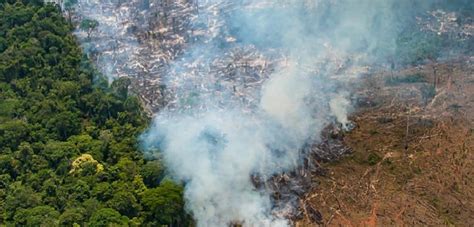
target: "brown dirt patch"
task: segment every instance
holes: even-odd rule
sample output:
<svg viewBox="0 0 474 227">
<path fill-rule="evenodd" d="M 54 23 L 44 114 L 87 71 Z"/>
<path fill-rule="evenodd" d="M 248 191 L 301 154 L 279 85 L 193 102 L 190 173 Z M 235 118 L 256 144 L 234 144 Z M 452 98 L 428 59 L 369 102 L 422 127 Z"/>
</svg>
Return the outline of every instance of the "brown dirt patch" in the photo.
<svg viewBox="0 0 474 227">
<path fill-rule="evenodd" d="M 437 226 L 441 225 L 474 226 L 474 73 L 472 59 L 461 59 L 453 62 L 433 64 L 392 73 L 386 72 L 366 78 L 366 89 L 359 92 L 368 100 L 376 104 L 360 108 L 352 119 L 358 127 L 345 135 L 344 142 L 354 150 L 353 154 L 337 162 L 321 164 L 328 170 L 328 176 L 313 176 L 320 185 L 304 199 L 303 203 L 309 203 L 318 208 L 323 216 L 324 225 L 333 226 L 383 226 L 390 225 L 405 226 L 422 225 Z M 296 226 L 315 226 L 307 216 Z M 422 81 L 415 82 L 403 79 L 412 75 L 422 76 Z M 401 82 L 387 85 L 387 77 L 401 78 Z"/>
</svg>

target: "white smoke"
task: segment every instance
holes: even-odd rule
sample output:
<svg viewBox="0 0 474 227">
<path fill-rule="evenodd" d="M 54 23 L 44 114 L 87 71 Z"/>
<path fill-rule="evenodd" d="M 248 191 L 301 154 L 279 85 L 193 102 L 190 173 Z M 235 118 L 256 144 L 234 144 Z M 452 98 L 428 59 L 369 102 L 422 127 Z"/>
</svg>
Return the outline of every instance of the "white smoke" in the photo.
<svg viewBox="0 0 474 227">
<path fill-rule="evenodd" d="M 332 113 L 336 118 L 338 122 L 342 124 L 342 126 L 346 131 L 348 128 L 349 121 L 348 118 L 348 110 L 350 110 L 351 106 L 351 104 L 349 100 L 341 93 L 336 95 L 331 98 L 329 105 Z"/>
<path fill-rule="evenodd" d="M 230 50 L 214 39 L 193 46 L 186 57 L 174 63 L 171 75 L 167 79 L 169 86 L 176 86 L 177 97 L 193 97 L 192 104 L 175 101 L 172 108 L 165 109 L 157 114 L 152 125 L 142 138 L 146 147 L 157 147 L 162 151 L 166 164 L 176 179 L 184 182 L 186 205 L 197 221 L 198 226 L 225 226 L 235 222 L 248 226 L 289 226 L 289 221 L 275 215 L 270 193 L 265 188 L 257 189 L 251 181 L 251 177 L 256 175 L 266 180 L 276 174 L 296 168 L 301 161 L 300 152 L 305 144 L 318 141 L 318 137 L 323 128 L 335 119 L 345 126 L 348 122 L 347 115 L 350 107 L 346 88 L 335 86 L 339 82 L 331 75 L 341 66 L 333 62 L 355 53 L 348 49 L 364 46 L 373 50 L 377 44 L 372 42 L 369 24 L 379 12 L 374 9 L 357 20 L 357 27 L 353 27 L 349 17 L 343 15 L 353 9 L 337 8 L 354 4 L 330 3 L 325 4 L 312 3 L 310 8 L 305 7 L 305 1 L 288 1 L 295 4 L 265 4 L 255 1 L 247 1 L 243 4 L 235 4 L 237 9 L 216 20 L 206 20 L 227 23 L 233 29 L 217 28 L 208 24 L 207 28 L 213 31 L 213 38 L 219 37 L 219 33 L 234 35 L 238 43 L 226 45 L 253 46 L 264 53 L 269 49 L 279 49 L 286 57 L 284 63 L 279 62 L 262 86 L 250 96 L 258 99 L 257 104 L 251 107 L 239 102 L 233 91 L 222 91 L 214 85 L 217 76 L 204 69 L 212 67 L 209 63 L 224 55 Z M 327 25 L 316 25 L 325 21 L 312 21 L 323 17 L 318 15 L 318 7 L 329 7 L 327 20 L 342 16 L 341 22 L 332 28 Z M 350 37 L 336 37 L 342 33 L 347 33 L 352 29 L 365 42 L 355 41 L 352 45 Z M 214 13 L 210 18 L 222 16 Z M 370 1 L 364 1 L 366 8 Z M 246 77 L 245 72 L 240 77 Z"/>
<path fill-rule="evenodd" d="M 259 126 L 266 123 L 232 111 L 227 111 L 222 113 L 210 112 L 204 113 L 202 117 L 179 116 L 172 119 L 162 119 L 158 117 L 155 121 L 154 127 L 164 134 L 162 145 L 166 161 L 179 179 L 186 182 L 185 196 L 188 202 L 187 207 L 192 211 L 198 222 L 198 226 L 224 226 L 234 221 L 243 221 L 247 225 L 262 225 L 269 224 L 273 226 L 286 221 L 273 219 L 269 214 L 271 210 L 271 204 L 268 193 L 256 190 L 250 182 L 250 174 L 257 172 L 264 174 L 272 174 L 271 169 L 288 167 L 290 162 L 281 160 L 279 167 L 275 166 L 273 155 L 267 147 L 267 142 L 274 142 L 272 138 L 266 138 L 269 134 L 263 130 L 264 126 Z M 281 158 L 293 158 L 290 153 Z"/>
<path fill-rule="evenodd" d="M 250 114 L 243 113 L 240 109 L 232 109 L 208 110 L 195 114 L 172 115 L 172 113 L 159 113 L 155 119 L 154 124 L 144 139 L 155 144 L 159 144 L 163 152 L 165 161 L 178 179 L 186 182 L 185 196 L 187 201 L 187 206 L 197 220 L 199 226 L 224 226 L 237 221 L 247 226 L 288 226 L 288 221 L 271 216 L 272 208 L 269 192 L 256 189 L 250 180 L 250 175 L 260 175 L 264 180 L 277 173 L 295 168 L 299 162 L 299 151 L 305 143 L 320 130 L 323 125 L 330 121 L 313 118 L 311 111 L 305 111 L 310 104 L 304 101 L 312 93 L 309 85 L 305 85 L 305 80 L 296 74 L 282 74 L 271 77 L 263 90 L 262 98 L 259 109 Z M 328 114 L 326 109 L 320 112 Z"/>
</svg>

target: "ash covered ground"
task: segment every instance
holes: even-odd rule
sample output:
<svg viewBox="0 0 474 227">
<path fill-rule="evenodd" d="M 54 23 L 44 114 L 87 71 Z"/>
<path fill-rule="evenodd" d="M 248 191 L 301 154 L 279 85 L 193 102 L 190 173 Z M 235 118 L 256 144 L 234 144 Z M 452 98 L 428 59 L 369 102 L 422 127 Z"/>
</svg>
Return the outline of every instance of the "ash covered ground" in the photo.
<svg viewBox="0 0 474 227">
<path fill-rule="evenodd" d="M 112 1 L 80 1 L 71 13 L 74 20 L 78 23 L 85 18 L 97 20 L 100 24 L 89 36 L 86 31 L 79 29 L 76 33 L 83 44 L 85 50 L 94 58 L 99 69 L 112 80 L 121 77 L 132 77 L 132 89 L 138 93 L 151 113 L 157 112 L 160 108 L 178 108 L 177 105 L 186 105 L 190 103 L 177 103 L 177 101 L 194 96 L 186 92 L 198 92 L 200 96 L 221 96 L 226 99 L 221 102 L 229 102 L 229 97 L 250 107 L 258 100 L 256 92 L 276 67 L 287 67 L 291 64 L 302 64 L 290 61 L 285 50 L 274 48 L 259 48 L 251 44 L 236 44 L 237 38 L 232 36 L 231 27 L 224 21 L 226 16 L 243 7 L 250 11 L 276 5 L 275 3 L 262 1 L 257 4 L 250 2 L 246 4 L 227 1 L 130 1 L 119 3 Z M 316 73 L 322 69 L 322 65 L 330 65 L 328 71 L 332 71 L 334 75 L 343 73 L 357 75 L 368 71 L 368 67 L 360 66 L 349 69 L 353 64 L 349 61 L 357 60 L 357 56 L 344 55 L 327 45 L 327 51 L 332 53 L 323 57 L 315 56 L 311 63 L 304 66 L 306 71 Z M 205 46 L 212 41 L 219 44 L 219 53 L 215 54 L 208 50 L 192 50 L 197 45 Z M 181 86 L 184 82 L 196 86 L 191 89 Z M 202 57 L 190 56 L 190 51 L 195 55 L 202 55 Z M 191 106 L 179 106 L 185 109 Z M 186 59 L 192 57 L 192 62 Z"/>
</svg>

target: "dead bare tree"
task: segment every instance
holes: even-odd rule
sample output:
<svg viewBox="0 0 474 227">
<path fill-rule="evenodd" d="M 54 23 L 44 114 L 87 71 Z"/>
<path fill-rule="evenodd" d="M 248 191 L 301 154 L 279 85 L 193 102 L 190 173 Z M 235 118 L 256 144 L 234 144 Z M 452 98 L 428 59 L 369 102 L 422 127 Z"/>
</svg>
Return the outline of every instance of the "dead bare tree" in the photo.
<svg viewBox="0 0 474 227">
<path fill-rule="evenodd" d="M 406 120 L 406 129 L 404 141 L 404 147 L 405 151 L 408 151 L 408 145 L 409 129 L 409 125 L 410 115 L 410 111 L 408 108 L 408 112 L 406 116 L 407 117 Z"/>
</svg>

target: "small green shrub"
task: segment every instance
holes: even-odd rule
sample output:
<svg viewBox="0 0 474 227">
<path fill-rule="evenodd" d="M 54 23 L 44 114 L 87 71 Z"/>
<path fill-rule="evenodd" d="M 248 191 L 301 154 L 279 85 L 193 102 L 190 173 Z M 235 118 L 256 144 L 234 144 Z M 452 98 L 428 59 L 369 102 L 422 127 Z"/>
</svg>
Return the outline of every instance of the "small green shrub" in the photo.
<svg viewBox="0 0 474 227">
<path fill-rule="evenodd" d="M 367 158 L 367 163 L 370 165 L 374 165 L 381 161 L 383 159 L 377 154 L 372 152 L 372 153 L 369 154 Z"/>
</svg>

